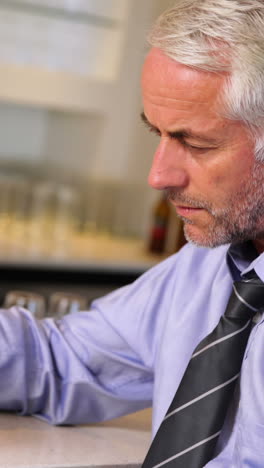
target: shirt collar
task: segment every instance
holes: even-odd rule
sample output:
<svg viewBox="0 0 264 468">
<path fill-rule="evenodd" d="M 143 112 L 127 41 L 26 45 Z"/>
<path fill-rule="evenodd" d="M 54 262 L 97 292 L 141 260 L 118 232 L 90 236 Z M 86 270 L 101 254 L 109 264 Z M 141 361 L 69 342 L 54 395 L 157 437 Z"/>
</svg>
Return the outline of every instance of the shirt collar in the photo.
<svg viewBox="0 0 264 468">
<path fill-rule="evenodd" d="M 241 243 L 237 244 L 231 244 L 227 252 L 227 264 L 229 268 L 231 274 L 234 280 L 239 280 L 243 274 L 244 275 L 253 269 L 264 283 L 264 253 L 259 254 L 251 241 Z"/>
</svg>

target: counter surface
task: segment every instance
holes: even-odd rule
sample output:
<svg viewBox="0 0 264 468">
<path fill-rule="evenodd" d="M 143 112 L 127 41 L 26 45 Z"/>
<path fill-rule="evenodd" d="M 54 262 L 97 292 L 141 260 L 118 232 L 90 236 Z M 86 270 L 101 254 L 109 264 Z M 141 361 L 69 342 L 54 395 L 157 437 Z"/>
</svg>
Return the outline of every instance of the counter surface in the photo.
<svg viewBox="0 0 264 468">
<path fill-rule="evenodd" d="M 150 443 L 151 411 L 147 410 L 100 424 L 69 427 L 54 427 L 32 417 L 23 417 L 8 413 L 0 413 L 0 468 L 68 468 L 119 467 L 125 466 L 130 468 L 141 465 Z"/>
</svg>

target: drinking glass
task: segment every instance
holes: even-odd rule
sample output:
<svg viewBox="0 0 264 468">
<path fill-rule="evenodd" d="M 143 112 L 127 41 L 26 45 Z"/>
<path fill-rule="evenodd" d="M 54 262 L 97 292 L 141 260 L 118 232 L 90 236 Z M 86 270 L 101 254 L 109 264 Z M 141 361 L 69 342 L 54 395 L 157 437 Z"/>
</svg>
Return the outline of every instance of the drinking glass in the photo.
<svg viewBox="0 0 264 468">
<path fill-rule="evenodd" d="M 6 294 L 4 301 L 3 308 L 9 308 L 13 306 L 19 306 L 24 308 L 28 310 L 34 317 L 38 319 L 42 319 L 45 315 L 45 301 L 44 297 L 36 293 L 28 291 L 12 290 Z"/>
<path fill-rule="evenodd" d="M 62 253 L 68 251 L 74 231 L 78 210 L 78 198 L 76 192 L 70 187 L 63 185 L 57 185 L 46 182 L 35 185 L 33 190 L 31 210 L 31 219 L 29 235 L 29 240 L 32 251 L 36 250 L 43 253 Z"/>
<path fill-rule="evenodd" d="M 5 246 L 5 245 L 9 243 L 10 239 L 10 229 L 11 207 L 12 184 L 12 180 L 9 175 L 1 173 L 0 176 L 0 237 L 1 245 Z"/>
<path fill-rule="evenodd" d="M 9 177 L 9 198 L 8 211 L 9 221 L 8 230 L 9 242 L 11 249 L 14 253 L 23 251 L 27 245 L 27 226 L 29 217 L 29 213 L 31 190 L 31 184 L 29 179 L 19 175 L 14 174 Z"/>
<path fill-rule="evenodd" d="M 83 310 L 87 310 L 88 306 L 88 302 L 86 297 L 78 294 L 62 292 L 56 292 L 51 294 L 49 302 L 49 315 L 56 318 L 60 318 L 67 314 L 78 312 Z"/>
</svg>

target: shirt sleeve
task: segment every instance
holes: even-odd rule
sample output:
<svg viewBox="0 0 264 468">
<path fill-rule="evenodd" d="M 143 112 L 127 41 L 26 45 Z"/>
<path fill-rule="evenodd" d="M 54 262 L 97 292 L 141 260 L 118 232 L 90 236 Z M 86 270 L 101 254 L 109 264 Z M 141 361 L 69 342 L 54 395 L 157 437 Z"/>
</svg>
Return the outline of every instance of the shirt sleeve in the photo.
<svg viewBox="0 0 264 468">
<path fill-rule="evenodd" d="M 90 310 L 69 315 L 60 320 L 49 318 L 39 321 L 35 320 L 27 310 L 16 307 L 6 310 L 0 310 L 0 409 L 35 415 L 53 424 L 76 424 L 101 421 L 139 410 L 151 406 L 153 389 L 153 371 L 158 335 L 162 329 L 160 309 L 162 305 L 166 269 L 162 264 L 148 272 L 131 285 L 122 288 L 94 302 Z"/>
</svg>

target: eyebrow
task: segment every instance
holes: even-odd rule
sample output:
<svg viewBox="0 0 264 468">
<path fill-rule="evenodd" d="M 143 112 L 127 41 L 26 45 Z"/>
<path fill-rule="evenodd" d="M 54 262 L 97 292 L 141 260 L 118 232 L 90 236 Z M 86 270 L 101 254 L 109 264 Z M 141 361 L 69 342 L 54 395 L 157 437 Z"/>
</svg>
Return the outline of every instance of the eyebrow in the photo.
<svg viewBox="0 0 264 468">
<path fill-rule="evenodd" d="M 187 138 L 191 138 L 201 142 L 210 144 L 214 145 L 218 145 L 220 141 L 216 139 L 216 138 L 204 136 L 196 133 L 188 129 L 179 129 L 179 130 L 167 132 L 167 134 L 171 137 L 180 139 Z M 149 121 L 146 116 L 144 112 L 141 113 L 141 118 L 145 125 L 152 131 L 157 134 L 160 134 L 160 130 L 152 124 Z"/>
</svg>

